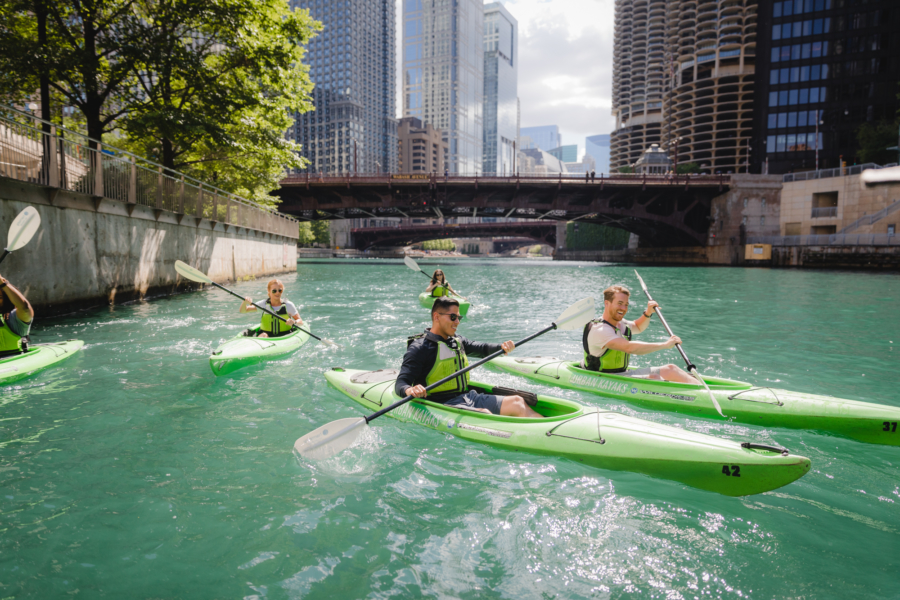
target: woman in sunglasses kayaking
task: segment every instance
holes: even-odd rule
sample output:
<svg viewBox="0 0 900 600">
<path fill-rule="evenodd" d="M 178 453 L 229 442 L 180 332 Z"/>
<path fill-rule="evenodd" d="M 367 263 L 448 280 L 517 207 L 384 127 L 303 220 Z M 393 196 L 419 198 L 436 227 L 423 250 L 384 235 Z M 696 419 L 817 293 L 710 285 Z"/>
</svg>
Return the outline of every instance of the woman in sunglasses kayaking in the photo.
<svg viewBox="0 0 900 600">
<path fill-rule="evenodd" d="M 474 342 L 455 334 L 460 321 L 458 300 L 443 296 L 435 299 L 432 309 L 432 326 L 423 333 L 409 338 L 407 350 L 395 386 L 396 394 L 402 397 L 410 395 L 447 405 L 488 413 L 520 417 L 543 418 L 540 414 L 531 409 L 521 396 L 500 396 L 482 393 L 469 389 L 469 375 L 466 373 L 428 392 L 424 388 L 468 366 L 468 355 L 484 357 L 501 349 L 508 354 L 516 347 L 512 341 L 496 344 Z"/>
<path fill-rule="evenodd" d="M 281 317 L 277 319 L 268 313 L 263 312 L 259 337 L 278 337 L 290 333 L 294 324 L 303 325 L 304 323 L 296 307 L 293 303 L 282 297 L 284 290 L 284 284 L 277 278 L 269 281 L 267 287 L 268 297 L 264 302 L 255 304 L 250 297 L 246 297 L 240 307 L 240 313 L 254 312 L 259 308 L 269 308 Z"/>
<path fill-rule="evenodd" d="M 452 287 L 446 278 L 441 268 L 434 271 L 430 284 L 425 291 L 435 297 L 445 296 L 449 296 L 451 293 L 456 296 L 461 297 Z"/>
</svg>

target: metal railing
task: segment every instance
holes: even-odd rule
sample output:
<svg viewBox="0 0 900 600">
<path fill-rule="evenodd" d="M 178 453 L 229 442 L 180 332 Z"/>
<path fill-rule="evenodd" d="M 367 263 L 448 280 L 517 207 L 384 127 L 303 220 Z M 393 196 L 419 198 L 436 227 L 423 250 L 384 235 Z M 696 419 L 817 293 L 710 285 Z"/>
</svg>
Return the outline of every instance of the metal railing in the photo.
<svg viewBox="0 0 900 600">
<path fill-rule="evenodd" d="M 882 169 L 897 166 L 896 163 L 881 166 L 873 163 L 865 163 L 865 164 L 834 168 L 830 169 L 823 169 L 816 171 L 810 171 L 786 174 L 783 177 L 783 182 L 805 181 L 809 180 L 822 179 L 852 175 L 857 175 L 866 169 Z"/>
<path fill-rule="evenodd" d="M 114 147 L 106 146 L 79 133 L 58 126 L 5 106 L 6 115 L 0 114 L 0 176 L 93 196 L 208 220 L 298 239 L 298 221 L 184 174 L 164 169 L 161 165 Z M 45 123 L 50 125 L 50 134 L 44 132 L 40 126 Z M 33 126 L 23 121 L 31 120 Z"/>
<path fill-rule="evenodd" d="M 860 234 L 837 234 L 781 236 L 748 236 L 747 244 L 770 244 L 774 246 L 900 246 L 900 236 L 893 234 L 874 234 L 870 233 Z"/>
<path fill-rule="evenodd" d="M 844 234 L 849 233 L 862 226 L 870 225 L 878 221 L 899 209 L 900 209 L 900 200 L 898 200 L 887 207 L 870 215 L 864 215 L 837 233 Z"/>
<path fill-rule="evenodd" d="M 593 180 L 587 179 L 583 173 L 555 173 L 545 174 L 520 172 L 519 174 L 504 175 L 482 174 L 425 174 L 351 173 L 325 174 L 305 172 L 301 174 L 291 174 L 282 179 L 281 184 L 303 185 L 322 184 L 416 183 L 428 184 L 453 183 L 489 184 L 494 183 L 579 183 L 587 185 L 621 184 L 628 185 L 637 185 L 652 184 L 722 186 L 730 185 L 730 174 L 709 175 L 689 174 L 604 174 L 598 173 Z"/>
<path fill-rule="evenodd" d="M 837 206 L 833 206 L 831 207 L 813 207 L 811 210 L 811 218 L 833 217 L 837 217 Z"/>
</svg>

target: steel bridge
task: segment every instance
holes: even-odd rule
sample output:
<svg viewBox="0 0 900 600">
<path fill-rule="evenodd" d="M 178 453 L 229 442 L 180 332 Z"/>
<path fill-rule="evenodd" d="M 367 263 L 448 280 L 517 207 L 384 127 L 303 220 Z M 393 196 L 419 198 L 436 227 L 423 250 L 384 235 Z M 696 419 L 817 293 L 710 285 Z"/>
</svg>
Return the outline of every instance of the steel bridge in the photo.
<svg viewBox="0 0 900 600">
<path fill-rule="evenodd" d="M 552 221 L 529 220 L 514 222 L 489 222 L 453 225 L 423 225 L 413 226 L 356 228 L 351 230 L 354 247 L 362 251 L 374 246 L 403 246 L 423 241 L 439 239 L 488 237 L 504 237 L 527 238 L 556 247 L 556 223 Z"/>
<path fill-rule="evenodd" d="M 479 177 L 387 174 L 356 176 L 319 176 L 309 173 L 285 178 L 276 194 L 282 201 L 279 211 L 307 220 L 398 217 L 511 217 L 555 221 L 580 221 L 614 226 L 639 235 L 642 245 L 659 247 L 705 245 L 709 226 L 710 205 L 714 197 L 726 191 L 731 184 L 729 175 L 706 176 L 702 175 L 616 175 L 598 178 L 593 181 L 566 176 Z"/>
</svg>

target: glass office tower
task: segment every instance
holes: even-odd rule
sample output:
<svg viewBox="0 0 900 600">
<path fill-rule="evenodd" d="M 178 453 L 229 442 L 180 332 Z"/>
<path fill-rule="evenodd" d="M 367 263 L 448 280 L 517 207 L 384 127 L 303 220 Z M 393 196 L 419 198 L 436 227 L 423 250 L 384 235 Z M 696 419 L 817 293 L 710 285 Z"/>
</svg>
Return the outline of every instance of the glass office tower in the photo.
<svg viewBox="0 0 900 600">
<path fill-rule="evenodd" d="M 599 134 L 586 137 L 586 145 L 585 143 L 586 155 L 590 156 L 595 160 L 597 173 L 603 173 L 608 174 L 610 171 L 610 134 Z"/>
<path fill-rule="evenodd" d="M 403 44 L 402 49 L 403 117 L 415 117 L 441 131 L 448 143 L 449 153 L 446 160 L 449 172 L 464 174 L 481 173 L 483 156 L 483 119 L 484 53 L 483 48 L 484 6 L 482 0 L 456 0 L 441 2 L 430 0 L 403 0 Z"/>
<path fill-rule="evenodd" d="M 560 147 L 562 144 L 562 140 L 558 126 L 553 125 L 520 128 L 520 134 L 522 141 L 522 149 L 538 148 L 545 151 Z"/>
<path fill-rule="evenodd" d="M 900 106 L 897 95 L 900 78 L 900 4 L 895 0 L 873 0 L 853 2 L 838 0 L 760 0 L 757 69 L 757 97 L 754 115 L 751 171 L 776 174 L 838 167 L 841 160 L 851 165 L 858 161 L 857 133 L 863 124 L 894 123 Z"/>
<path fill-rule="evenodd" d="M 308 171 L 322 174 L 396 172 L 398 167 L 395 86 L 396 53 L 395 4 L 393 0 L 291 0 L 292 9 L 308 9 L 312 17 L 322 22 L 324 29 L 310 41 L 305 59 L 310 66 L 310 77 L 316 85 L 312 95 L 315 110 L 296 116 L 295 127 L 289 133 L 302 147 L 301 155 L 310 160 Z"/>
<path fill-rule="evenodd" d="M 517 20 L 499 3 L 491 3 L 484 6 L 485 21 L 484 26 L 484 101 L 483 170 L 485 174 L 507 175 L 514 172 L 518 116 L 517 81 L 518 50 L 517 43 Z"/>
</svg>

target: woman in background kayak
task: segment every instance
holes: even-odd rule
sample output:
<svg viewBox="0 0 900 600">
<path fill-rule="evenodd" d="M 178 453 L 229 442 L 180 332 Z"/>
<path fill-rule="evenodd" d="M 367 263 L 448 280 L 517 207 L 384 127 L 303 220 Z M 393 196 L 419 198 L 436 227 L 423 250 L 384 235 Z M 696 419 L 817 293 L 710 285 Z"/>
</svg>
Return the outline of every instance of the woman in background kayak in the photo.
<svg viewBox="0 0 900 600">
<path fill-rule="evenodd" d="M 431 282 L 426 290 L 426 293 L 431 293 L 432 297 L 449 296 L 451 293 L 457 296 L 461 297 L 452 287 L 446 279 L 444 273 L 440 268 L 434 271 Z"/>
<path fill-rule="evenodd" d="M 246 297 L 240 307 L 240 313 L 254 312 L 259 308 L 268 308 L 283 318 L 278 319 L 263 311 L 261 322 L 261 329 L 258 337 L 278 337 L 291 332 L 293 325 L 303 325 L 304 323 L 295 305 L 282 297 L 284 290 L 284 284 L 276 278 L 269 281 L 267 286 L 268 297 L 263 303 L 254 303 L 250 297 Z"/>
</svg>

